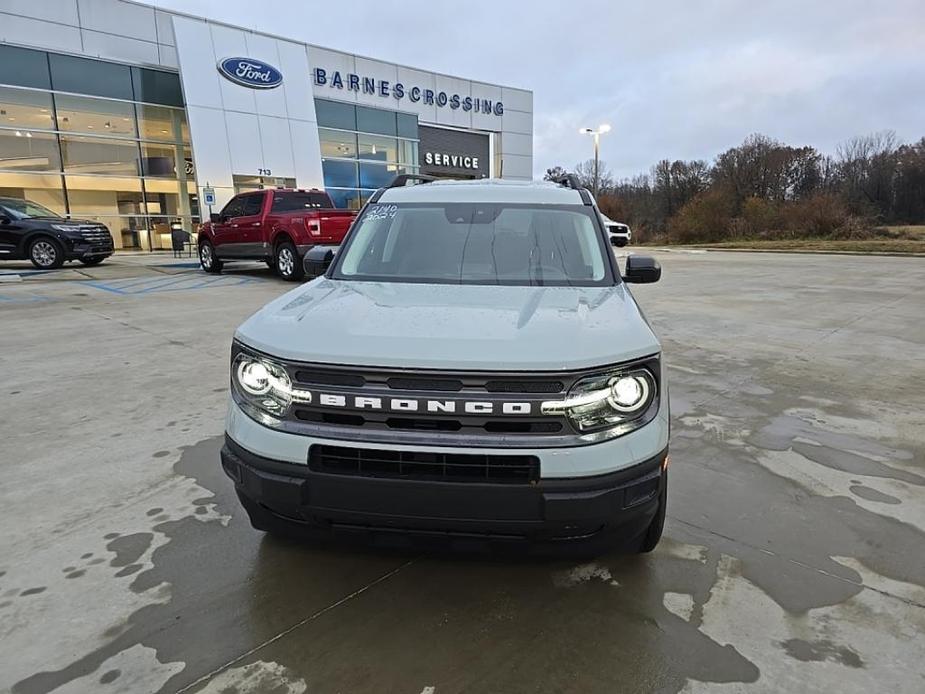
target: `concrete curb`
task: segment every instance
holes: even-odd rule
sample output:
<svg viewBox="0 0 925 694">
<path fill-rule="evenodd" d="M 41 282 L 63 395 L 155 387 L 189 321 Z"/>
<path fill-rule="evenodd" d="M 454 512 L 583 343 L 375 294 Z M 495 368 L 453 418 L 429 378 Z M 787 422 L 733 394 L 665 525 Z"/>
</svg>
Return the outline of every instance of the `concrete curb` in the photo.
<svg viewBox="0 0 925 694">
<path fill-rule="evenodd" d="M 693 251 L 716 252 L 751 253 L 801 254 L 830 255 L 870 256 L 917 258 L 925 258 L 925 253 L 909 253 L 878 251 L 821 250 L 815 249 L 781 249 L 759 248 L 737 248 L 686 246 L 667 247 L 649 246 L 641 246 L 636 247 L 667 252 L 680 251 L 689 252 Z"/>
</svg>

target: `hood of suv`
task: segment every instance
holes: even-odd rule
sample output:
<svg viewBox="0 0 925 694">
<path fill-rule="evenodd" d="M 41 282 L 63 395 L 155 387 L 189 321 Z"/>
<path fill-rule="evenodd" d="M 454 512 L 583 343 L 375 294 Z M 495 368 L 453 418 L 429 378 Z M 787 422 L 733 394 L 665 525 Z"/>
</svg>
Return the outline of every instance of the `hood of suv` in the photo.
<svg viewBox="0 0 925 694">
<path fill-rule="evenodd" d="M 319 278 L 286 294 L 262 308 L 238 329 L 236 339 L 269 355 L 298 361 L 388 367 L 500 370 L 568 370 L 610 364 L 657 353 L 661 347 L 625 285 L 605 287 L 534 287 L 355 282 Z"/>
</svg>

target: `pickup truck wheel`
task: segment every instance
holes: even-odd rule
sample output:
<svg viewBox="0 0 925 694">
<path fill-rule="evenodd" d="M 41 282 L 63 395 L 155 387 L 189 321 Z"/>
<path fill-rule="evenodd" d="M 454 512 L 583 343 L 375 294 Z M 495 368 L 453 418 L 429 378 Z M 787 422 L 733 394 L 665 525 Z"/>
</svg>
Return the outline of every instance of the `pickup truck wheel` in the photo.
<svg viewBox="0 0 925 694">
<path fill-rule="evenodd" d="M 65 259 L 63 250 L 59 243 L 47 237 L 40 237 L 30 242 L 28 250 L 28 255 L 30 260 L 35 267 L 41 269 L 55 269 L 60 268 L 63 264 Z"/>
<path fill-rule="evenodd" d="M 199 245 L 199 258 L 202 269 L 206 272 L 216 274 L 221 272 L 223 266 L 223 262 L 216 257 L 214 246 L 207 240 L 202 240 Z"/>
<path fill-rule="evenodd" d="M 659 496 L 659 506 L 655 516 L 651 522 L 648 528 L 643 535 L 637 553 L 647 553 L 653 551 L 659 542 L 663 532 L 666 517 L 667 505 L 667 472 Z"/>
<path fill-rule="evenodd" d="M 298 281 L 304 278 L 304 270 L 299 256 L 294 245 L 290 242 L 284 241 L 277 246 L 275 256 L 275 264 L 276 270 L 280 277 L 288 281 Z"/>
</svg>

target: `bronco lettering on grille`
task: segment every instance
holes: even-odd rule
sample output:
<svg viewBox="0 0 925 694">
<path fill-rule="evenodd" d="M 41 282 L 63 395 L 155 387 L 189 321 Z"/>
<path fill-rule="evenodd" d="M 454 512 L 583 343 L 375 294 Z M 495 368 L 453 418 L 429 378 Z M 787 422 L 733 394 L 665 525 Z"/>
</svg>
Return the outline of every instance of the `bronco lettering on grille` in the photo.
<svg viewBox="0 0 925 694">
<path fill-rule="evenodd" d="M 529 415 L 533 413 L 533 402 L 517 402 L 446 400 L 438 400 L 407 398 L 391 398 L 364 396 L 348 396 L 340 394 L 315 393 L 317 405 L 325 407 L 362 409 L 378 411 L 445 413 L 450 414 L 461 413 L 477 415 L 484 414 Z"/>
</svg>

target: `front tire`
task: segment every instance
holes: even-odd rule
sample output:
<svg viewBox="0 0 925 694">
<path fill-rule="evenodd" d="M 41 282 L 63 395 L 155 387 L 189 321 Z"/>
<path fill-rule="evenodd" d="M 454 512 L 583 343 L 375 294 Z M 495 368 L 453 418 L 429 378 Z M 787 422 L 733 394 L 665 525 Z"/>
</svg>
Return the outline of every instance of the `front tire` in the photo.
<svg viewBox="0 0 925 694">
<path fill-rule="evenodd" d="M 275 254 L 275 265 L 277 273 L 281 278 L 287 281 L 301 281 L 304 277 L 304 270 L 301 261 L 294 245 L 288 241 L 284 241 L 277 246 Z"/>
<path fill-rule="evenodd" d="M 199 258 L 201 267 L 206 273 L 219 274 L 222 270 L 223 262 L 217 258 L 214 247 L 210 241 L 204 239 L 199 244 Z"/>
<path fill-rule="evenodd" d="M 61 267 L 65 261 L 63 249 L 60 244 L 52 239 L 45 237 L 41 237 L 34 240 L 29 244 L 28 253 L 29 259 L 36 268 L 45 270 L 50 269 L 56 269 Z"/>
</svg>

